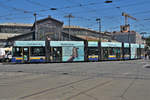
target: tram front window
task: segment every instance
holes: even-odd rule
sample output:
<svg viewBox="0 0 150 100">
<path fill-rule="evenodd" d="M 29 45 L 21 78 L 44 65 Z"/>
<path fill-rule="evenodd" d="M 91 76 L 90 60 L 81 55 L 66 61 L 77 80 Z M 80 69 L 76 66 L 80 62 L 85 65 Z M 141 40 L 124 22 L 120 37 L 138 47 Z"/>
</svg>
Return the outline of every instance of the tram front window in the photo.
<svg viewBox="0 0 150 100">
<path fill-rule="evenodd" d="M 22 49 L 20 47 L 17 47 L 13 48 L 13 56 L 17 57 L 21 57 L 22 55 Z"/>
<path fill-rule="evenodd" d="M 31 56 L 45 56 L 45 48 L 43 47 L 32 47 L 31 50 Z"/>
</svg>

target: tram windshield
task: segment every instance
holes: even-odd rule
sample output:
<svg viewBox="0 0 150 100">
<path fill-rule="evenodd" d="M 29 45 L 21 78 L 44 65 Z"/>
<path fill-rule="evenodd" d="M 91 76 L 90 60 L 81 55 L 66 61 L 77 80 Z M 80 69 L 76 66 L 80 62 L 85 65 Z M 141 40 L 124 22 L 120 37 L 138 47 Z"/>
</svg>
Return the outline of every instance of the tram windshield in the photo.
<svg viewBox="0 0 150 100">
<path fill-rule="evenodd" d="M 20 47 L 16 47 L 14 48 L 13 49 L 13 56 L 20 57 L 22 56 L 22 49 Z"/>
</svg>

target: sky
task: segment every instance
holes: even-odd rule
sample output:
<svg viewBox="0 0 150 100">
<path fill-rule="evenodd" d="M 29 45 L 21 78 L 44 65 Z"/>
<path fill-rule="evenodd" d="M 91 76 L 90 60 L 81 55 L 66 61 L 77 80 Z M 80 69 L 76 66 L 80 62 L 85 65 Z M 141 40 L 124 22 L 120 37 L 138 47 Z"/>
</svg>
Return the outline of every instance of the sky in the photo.
<svg viewBox="0 0 150 100">
<path fill-rule="evenodd" d="M 0 0 L 0 23 L 34 23 L 34 18 L 33 14 L 37 12 L 37 19 L 41 19 L 46 17 L 49 15 L 53 18 L 54 18 L 63 22 L 64 22 L 64 25 L 68 25 L 68 18 L 64 17 L 70 14 L 73 14 L 71 15 L 75 17 L 71 19 L 71 25 L 83 27 L 88 28 L 95 30 L 98 30 L 98 24 L 96 21 L 97 18 L 101 18 L 102 31 L 120 31 L 120 25 L 124 25 L 124 17 L 122 16 L 122 12 L 124 12 L 137 19 L 138 20 L 133 20 L 129 18 L 128 19 L 128 24 L 130 24 L 131 28 L 129 29 L 136 31 L 140 33 L 142 32 L 146 32 L 148 34 L 144 36 L 146 36 L 150 35 L 150 0 L 112 0 L 112 3 L 105 3 L 106 0 Z M 56 10 L 51 10 L 51 8 L 56 8 Z"/>
</svg>

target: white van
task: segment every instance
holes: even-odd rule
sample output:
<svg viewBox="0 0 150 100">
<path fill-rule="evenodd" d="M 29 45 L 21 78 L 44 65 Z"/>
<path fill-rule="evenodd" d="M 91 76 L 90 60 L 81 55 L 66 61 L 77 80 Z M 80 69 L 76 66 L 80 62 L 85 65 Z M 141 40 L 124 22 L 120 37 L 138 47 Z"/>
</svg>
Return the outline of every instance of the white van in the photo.
<svg viewBox="0 0 150 100">
<path fill-rule="evenodd" d="M 0 61 L 4 61 L 5 55 L 5 48 L 0 48 Z"/>
<path fill-rule="evenodd" d="M 5 49 L 5 53 L 4 60 L 2 61 L 9 62 L 10 62 L 12 58 L 12 47 L 6 47 L 8 48 L 3 48 Z"/>
</svg>

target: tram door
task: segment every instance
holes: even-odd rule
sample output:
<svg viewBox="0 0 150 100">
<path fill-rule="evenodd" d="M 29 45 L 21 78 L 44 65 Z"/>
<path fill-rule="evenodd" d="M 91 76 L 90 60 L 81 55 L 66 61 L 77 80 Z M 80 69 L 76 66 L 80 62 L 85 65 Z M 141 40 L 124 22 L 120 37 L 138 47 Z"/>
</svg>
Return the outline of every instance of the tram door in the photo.
<svg viewBox="0 0 150 100">
<path fill-rule="evenodd" d="M 28 62 L 29 60 L 29 48 L 25 47 L 24 49 L 23 47 L 23 60 L 24 62 Z"/>
<path fill-rule="evenodd" d="M 102 47 L 102 59 L 104 60 L 108 60 L 109 56 L 109 48 L 108 47 L 104 47 L 103 49 Z"/>
<path fill-rule="evenodd" d="M 115 49 L 116 53 L 116 58 L 119 59 L 121 58 L 121 48 L 115 48 L 116 50 Z"/>
<path fill-rule="evenodd" d="M 61 62 L 62 60 L 62 47 L 52 47 L 51 50 L 51 61 L 54 62 Z"/>
</svg>

